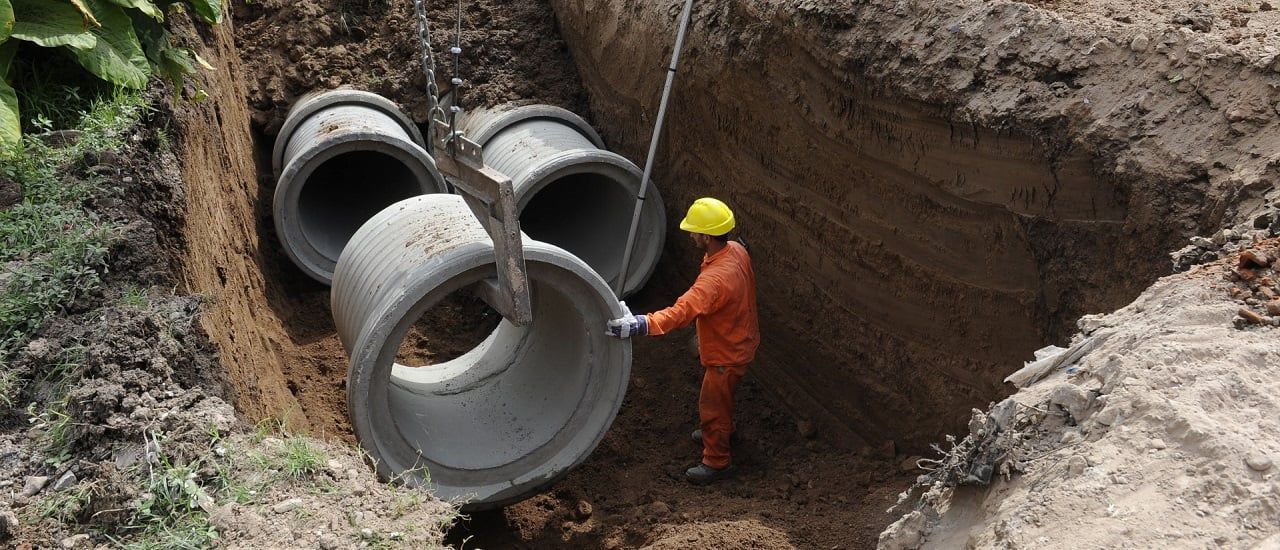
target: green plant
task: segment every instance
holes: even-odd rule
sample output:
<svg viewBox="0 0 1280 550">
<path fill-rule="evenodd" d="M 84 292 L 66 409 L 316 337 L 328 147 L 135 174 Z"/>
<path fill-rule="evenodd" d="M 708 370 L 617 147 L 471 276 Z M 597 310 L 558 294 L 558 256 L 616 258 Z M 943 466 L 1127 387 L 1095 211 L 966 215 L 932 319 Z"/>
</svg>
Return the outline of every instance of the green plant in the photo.
<svg viewBox="0 0 1280 550">
<path fill-rule="evenodd" d="M 121 305 L 137 309 L 145 309 L 149 304 L 149 300 L 146 289 L 133 284 L 129 284 L 124 291 L 120 299 Z"/>
<path fill-rule="evenodd" d="M 163 23 L 165 12 L 183 6 L 174 0 L 0 0 L 0 144 L 14 144 L 20 142 L 21 126 L 17 90 L 8 83 L 8 75 L 16 57 L 29 47 L 56 48 L 69 53 L 79 65 L 96 77 L 115 86 L 137 90 L 143 88 L 154 70 L 174 82 L 176 92 L 184 78 L 195 71 L 196 63 L 208 67 L 192 50 L 175 46 Z M 186 2 L 203 21 L 216 25 L 222 18 L 221 0 L 189 0 Z"/>
<path fill-rule="evenodd" d="M 75 485 L 58 492 L 52 492 L 38 503 L 33 510 L 37 518 L 54 518 L 62 522 L 69 522 L 76 518 L 86 511 L 92 499 L 92 493 L 95 486 L 92 482 Z"/>
<path fill-rule="evenodd" d="M 288 477 L 297 480 L 307 478 L 324 468 L 325 462 L 325 457 L 321 451 L 305 437 L 295 436 L 285 440 L 283 448 L 279 458 L 279 469 Z"/>
<path fill-rule="evenodd" d="M 6 270 L 7 282 L 0 286 L 0 366 L 12 351 L 27 341 L 49 315 L 81 295 L 94 290 L 100 283 L 98 270 L 105 264 L 111 227 L 83 208 L 96 183 L 66 174 L 67 168 L 75 166 L 88 152 L 119 150 L 125 142 L 124 132 L 138 123 L 144 111 L 144 103 L 138 93 L 124 92 L 95 100 L 78 116 L 77 127 L 82 136 L 73 145 L 53 147 L 34 137 L 25 137 L 22 145 L 0 146 L 0 176 L 20 183 L 25 191 L 24 201 L 0 212 L 0 269 Z"/>
<path fill-rule="evenodd" d="M 124 547 L 133 550 L 170 549 L 197 549 L 209 547 L 217 540 L 218 535 L 200 504 L 208 498 L 201 486 L 195 482 L 197 465 L 179 466 L 170 463 L 168 458 L 161 456 L 159 465 L 149 471 L 145 495 L 134 517 L 134 522 L 124 529 L 139 531 L 138 539 Z"/>
</svg>

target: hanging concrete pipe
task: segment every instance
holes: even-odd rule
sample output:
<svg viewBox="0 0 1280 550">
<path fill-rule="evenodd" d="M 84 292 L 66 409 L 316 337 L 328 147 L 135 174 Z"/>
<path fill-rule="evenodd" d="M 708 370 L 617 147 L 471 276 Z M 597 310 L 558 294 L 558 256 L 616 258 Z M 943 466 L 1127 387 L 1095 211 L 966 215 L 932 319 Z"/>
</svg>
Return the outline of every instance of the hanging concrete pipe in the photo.
<svg viewBox="0 0 1280 550">
<path fill-rule="evenodd" d="M 512 178 L 521 215 L 521 227 L 530 237 L 556 245 L 576 255 L 588 264 L 614 288 L 620 274 L 623 252 L 642 174 L 639 168 L 622 156 L 606 150 L 600 137 L 583 119 L 564 109 L 545 105 L 528 105 L 519 107 L 505 106 L 467 112 L 459 125 L 468 137 L 483 146 L 486 162 Z M 644 285 L 652 274 L 661 252 L 665 237 L 666 221 L 662 200 L 656 189 L 651 189 L 643 208 L 632 260 L 622 296 L 627 296 Z"/>
<path fill-rule="evenodd" d="M 524 236 L 524 249 L 533 301 L 534 322 L 522 328 L 503 321 L 481 345 L 450 362 L 425 366 L 397 365 L 396 353 L 410 327 L 429 309 L 450 293 L 469 289 L 482 296 L 497 275 L 492 242 L 459 196 L 435 194 L 404 199 L 377 214 L 355 233 L 338 261 L 331 291 L 334 320 L 342 343 L 350 357 L 347 384 L 348 409 L 353 428 L 361 446 L 370 453 L 381 477 L 416 485 L 428 484 L 441 499 L 465 499 L 470 510 L 501 506 L 531 496 L 579 464 L 599 443 L 621 405 L 629 377 L 631 350 L 629 342 L 608 337 L 602 327 L 623 312 L 609 287 L 586 263 L 562 249 Z"/>
<path fill-rule="evenodd" d="M 307 95 L 292 107 L 275 143 L 272 163 L 278 177 L 273 206 L 276 233 L 290 259 L 308 275 L 326 284 L 331 281 L 334 265 L 351 235 L 369 218 L 387 206 L 405 198 L 428 193 L 442 193 L 447 189 L 430 156 L 424 150 L 422 136 L 412 121 L 389 100 L 368 92 L 342 89 Z"/>
</svg>

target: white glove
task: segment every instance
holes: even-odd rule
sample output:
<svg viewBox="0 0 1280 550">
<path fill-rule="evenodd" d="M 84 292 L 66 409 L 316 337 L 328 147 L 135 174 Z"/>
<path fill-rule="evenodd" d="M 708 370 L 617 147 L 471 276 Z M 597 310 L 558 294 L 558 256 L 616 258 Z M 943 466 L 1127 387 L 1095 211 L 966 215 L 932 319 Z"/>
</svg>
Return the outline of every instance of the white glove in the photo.
<svg viewBox="0 0 1280 550">
<path fill-rule="evenodd" d="M 625 302 L 619 302 L 624 314 L 622 317 L 607 322 L 607 332 L 612 336 L 624 339 L 637 335 L 648 335 L 648 325 L 646 316 L 636 316 L 632 314 Z"/>
</svg>

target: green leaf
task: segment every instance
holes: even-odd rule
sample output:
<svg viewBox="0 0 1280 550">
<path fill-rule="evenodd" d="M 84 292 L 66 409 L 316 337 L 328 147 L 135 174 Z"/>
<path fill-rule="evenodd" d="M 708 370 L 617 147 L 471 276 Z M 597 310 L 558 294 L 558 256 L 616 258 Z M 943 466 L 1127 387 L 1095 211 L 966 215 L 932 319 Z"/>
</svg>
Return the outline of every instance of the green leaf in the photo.
<svg viewBox="0 0 1280 550">
<path fill-rule="evenodd" d="M 12 31 L 15 19 L 12 5 L 10 0 L 0 0 L 0 42 L 4 42 L 9 36 Z"/>
<path fill-rule="evenodd" d="M 185 49 L 169 47 L 161 51 L 161 59 L 157 66 L 160 73 L 172 82 L 175 96 L 180 94 L 185 76 L 195 73 L 195 65 Z"/>
<path fill-rule="evenodd" d="M 0 44 L 0 145 L 10 145 L 18 142 L 21 137 L 21 131 L 18 102 L 15 90 L 6 82 L 11 62 L 18 48 L 18 41 L 7 41 Z"/>
<path fill-rule="evenodd" d="M 102 0 L 88 0 L 90 9 L 102 26 L 91 30 L 98 40 L 94 47 L 88 50 L 72 50 L 78 62 L 89 71 L 102 79 L 128 88 L 139 89 L 144 87 L 150 74 L 150 68 L 134 31 L 131 19 L 121 8 Z"/>
<path fill-rule="evenodd" d="M 194 9 L 206 22 L 214 24 L 220 23 L 222 19 L 222 15 L 221 0 L 188 0 Z"/>
<path fill-rule="evenodd" d="M 44 47 L 68 46 L 78 49 L 89 49 L 94 47 L 97 41 L 94 35 L 90 33 L 88 19 L 73 5 L 55 0 L 17 0 L 12 3 L 15 19 L 12 30 L 12 38 L 28 41 Z"/>
<path fill-rule="evenodd" d="M 133 8 L 138 10 L 157 21 L 163 21 L 163 12 L 153 3 L 149 0 L 109 0 L 113 3 L 124 8 Z"/>
</svg>

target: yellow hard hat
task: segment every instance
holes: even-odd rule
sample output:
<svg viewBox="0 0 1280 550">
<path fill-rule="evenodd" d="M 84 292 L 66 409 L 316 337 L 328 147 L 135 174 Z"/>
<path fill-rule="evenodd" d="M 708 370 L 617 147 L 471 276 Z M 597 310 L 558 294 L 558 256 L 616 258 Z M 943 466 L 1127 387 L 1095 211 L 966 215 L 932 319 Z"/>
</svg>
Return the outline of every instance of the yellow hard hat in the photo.
<svg viewBox="0 0 1280 550">
<path fill-rule="evenodd" d="M 686 216 L 680 223 L 680 229 L 689 232 L 717 236 L 724 235 L 733 229 L 736 225 L 733 213 L 726 204 L 715 198 L 704 197 L 696 200 L 690 207 Z"/>
</svg>

